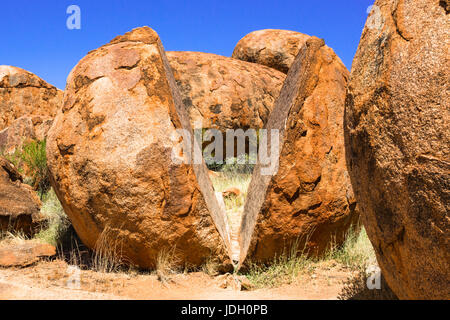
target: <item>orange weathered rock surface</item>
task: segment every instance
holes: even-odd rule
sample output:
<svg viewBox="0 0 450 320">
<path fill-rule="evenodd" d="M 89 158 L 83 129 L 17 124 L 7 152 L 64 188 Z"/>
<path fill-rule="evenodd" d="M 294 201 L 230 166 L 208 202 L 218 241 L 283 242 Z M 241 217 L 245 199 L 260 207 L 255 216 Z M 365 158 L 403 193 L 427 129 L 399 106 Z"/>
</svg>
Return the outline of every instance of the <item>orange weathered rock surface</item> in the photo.
<svg viewBox="0 0 450 320">
<path fill-rule="evenodd" d="M 363 32 L 358 50 L 354 59 L 346 104 L 345 131 L 348 165 L 357 200 L 362 210 L 362 221 L 375 250 L 380 267 L 389 285 L 400 299 L 450 299 L 450 149 L 449 42 L 449 29 L 448 2 L 427 0 L 402 1 L 377 0 L 373 11 Z"/>
<path fill-rule="evenodd" d="M 247 35 L 238 42 L 231 57 L 244 61 L 255 63 L 273 68 L 287 74 L 296 57 L 310 36 L 298 32 L 286 30 L 269 29 L 265 29 L 252 32 Z"/>
<path fill-rule="evenodd" d="M 5 243 L 5 240 L 0 246 L 0 267 L 8 268 L 15 267 L 26 267 L 31 265 L 37 262 L 42 259 L 54 257 L 56 254 L 56 248 L 51 245 L 46 243 L 42 243 L 36 240 L 25 240 L 17 243 L 13 242 L 9 243 Z"/>
<path fill-rule="evenodd" d="M 254 261 L 270 261 L 296 245 L 299 251 L 313 255 L 319 255 L 329 249 L 331 244 L 339 245 L 343 242 L 350 227 L 357 223 L 359 215 L 346 167 L 343 134 L 343 119 L 348 71 L 333 51 L 324 44 L 323 40 L 312 37 L 306 41 L 290 70 L 281 92 L 267 123 L 268 137 L 277 129 L 280 136 L 279 144 L 280 152 L 279 165 L 273 176 L 263 174 L 264 165 L 258 163 L 254 170 L 247 197 L 240 234 L 241 255 L 240 262 L 243 263 L 248 256 Z M 268 144 L 272 146 L 270 137 Z"/>
<path fill-rule="evenodd" d="M 172 155 L 183 139 L 175 130 L 184 129 L 192 133 L 191 122 L 195 124 L 195 113 L 200 110 L 202 125 L 215 126 L 219 129 L 266 125 L 270 129 L 279 128 L 283 131 L 280 170 L 269 181 L 253 176 L 241 231 L 241 262 L 249 255 L 257 260 L 271 260 L 297 239 L 308 236 L 307 249 L 313 254 L 320 254 L 334 241 L 339 244 L 350 226 L 358 217 L 344 160 L 342 125 L 346 83 L 348 72 L 333 51 L 317 39 L 310 40 L 299 56 L 274 110 L 270 113 L 284 75 L 269 68 L 209 54 L 179 52 L 169 53 L 171 68 L 156 33 L 149 28 L 140 28 L 115 39 L 108 44 L 91 52 L 74 68 L 69 76 L 62 110 L 49 133 L 47 151 L 53 187 L 80 237 L 89 248 L 101 248 L 106 238 L 113 239 L 125 259 L 142 267 L 154 267 L 161 250 L 176 250 L 180 264 L 199 265 L 211 257 L 229 266 L 231 232 L 223 209 L 217 201 L 205 165 L 174 163 Z M 217 102 L 222 104 L 217 122 L 211 121 L 214 116 L 204 112 Z M 174 153 L 180 160 L 189 160 L 191 154 L 179 152 Z M 240 110 L 233 110 L 234 98 L 245 104 Z M 180 88 L 189 87 L 183 94 L 179 94 L 176 79 Z M 243 90 L 237 88 L 245 83 Z M 262 104 L 264 112 L 258 111 Z"/>
<path fill-rule="evenodd" d="M 4 232 L 8 231 L 15 232 L 21 232 L 27 235 L 31 235 L 38 228 L 41 218 L 40 211 L 41 203 L 37 195 L 29 185 L 24 184 L 21 174 L 17 170 L 14 165 L 4 158 L 0 156 L 0 232 Z"/>
<path fill-rule="evenodd" d="M 79 62 L 69 75 L 63 107 L 49 133 L 47 146 L 48 162 L 53 186 L 64 208 L 82 241 L 90 248 L 100 248 L 106 244 L 115 243 L 119 257 L 130 263 L 146 268 L 155 268 L 159 253 L 172 251 L 176 257 L 175 264 L 199 266 L 211 257 L 225 265 L 229 264 L 229 237 L 224 213 L 219 207 L 204 163 L 192 164 L 192 153 L 181 151 L 181 143 L 191 141 L 176 129 L 185 129 L 193 137 L 188 115 L 184 107 L 158 35 L 149 27 L 136 29 L 91 52 Z"/>
<path fill-rule="evenodd" d="M 0 131 L 10 126 L 14 120 L 24 116 L 39 116 L 45 119 L 54 117 L 61 106 L 63 95 L 62 91 L 51 85 L 32 73 L 16 67 L 1 65 L 0 68 Z"/>
<path fill-rule="evenodd" d="M 172 68 L 184 103 L 188 111 L 193 128 L 214 128 L 223 132 L 227 129 L 249 128 L 258 129 L 264 126 L 278 96 L 285 78 L 285 74 L 267 67 L 213 54 L 197 52 L 167 52 L 167 57 Z"/>
</svg>

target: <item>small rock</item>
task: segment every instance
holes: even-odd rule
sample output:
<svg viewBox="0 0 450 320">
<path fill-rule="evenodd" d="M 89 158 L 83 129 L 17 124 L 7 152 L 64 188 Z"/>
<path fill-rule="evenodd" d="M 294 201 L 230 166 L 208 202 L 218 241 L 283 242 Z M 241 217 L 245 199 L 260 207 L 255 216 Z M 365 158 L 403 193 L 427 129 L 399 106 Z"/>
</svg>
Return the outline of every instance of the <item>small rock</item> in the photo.
<svg viewBox="0 0 450 320">
<path fill-rule="evenodd" d="M 217 277 L 216 277 L 218 284 L 219 288 L 226 289 L 231 289 L 237 291 L 243 291 L 250 290 L 254 287 L 253 286 L 249 280 L 244 276 L 239 276 L 228 273 L 227 274 L 221 275 Z"/>
<path fill-rule="evenodd" d="M 247 277 L 243 276 L 239 276 L 239 280 L 241 285 L 241 291 L 249 291 L 253 289 L 254 287 L 253 285 Z"/>
<path fill-rule="evenodd" d="M 224 197 L 228 197 L 232 196 L 237 197 L 241 194 L 241 192 L 238 188 L 232 187 L 231 187 L 222 192 L 222 193 Z"/>
<path fill-rule="evenodd" d="M 26 267 L 31 265 L 37 262 L 43 258 L 48 258 L 52 257 L 56 255 L 56 248 L 49 244 L 43 243 L 33 240 L 28 240 L 18 243 L 12 242 L 0 245 L 0 267 L 6 267 L 4 268 L 15 267 Z"/>
</svg>

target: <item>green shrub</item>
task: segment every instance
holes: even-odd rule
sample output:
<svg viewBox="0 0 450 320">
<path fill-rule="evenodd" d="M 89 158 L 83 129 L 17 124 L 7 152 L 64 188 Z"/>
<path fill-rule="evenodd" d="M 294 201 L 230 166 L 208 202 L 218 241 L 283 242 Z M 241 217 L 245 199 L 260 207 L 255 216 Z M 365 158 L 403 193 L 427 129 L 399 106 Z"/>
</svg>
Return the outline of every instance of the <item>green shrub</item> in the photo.
<svg viewBox="0 0 450 320">
<path fill-rule="evenodd" d="M 32 185 L 38 192 L 42 198 L 45 193 L 50 189 L 49 175 L 48 173 L 46 153 L 46 141 L 45 140 L 41 141 L 32 141 L 23 145 L 21 154 L 23 162 L 25 163 L 28 168 L 30 176 L 32 180 Z"/>
<path fill-rule="evenodd" d="M 220 163 L 215 161 L 214 157 L 206 156 L 204 158 L 206 165 L 209 170 L 216 171 L 220 171 L 224 165 L 224 163 Z"/>
<path fill-rule="evenodd" d="M 227 173 L 232 173 L 251 174 L 253 171 L 255 166 L 256 160 L 256 156 L 250 156 L 247 154 L 243 154 L 236 157 L 231 157 L 226 159 L 225 164 L 221 167 L 220 171 Z"/>
<path fill-rule="evenodd" d="M 24 177 L 24 182 L 32 186 L 38 193 L 42 200 L 43 196 L 48 192 L 50 188 L 49 175 L 47 166 L 46 149 L 46 140 L 41 141 L 31 141 L 23 144 L 21 148 L 16 148 L 13 153 L 8 153 L 4 151 L 0 151 L 0 155 L 4 157 L 14 165 Z"/>
</svg>

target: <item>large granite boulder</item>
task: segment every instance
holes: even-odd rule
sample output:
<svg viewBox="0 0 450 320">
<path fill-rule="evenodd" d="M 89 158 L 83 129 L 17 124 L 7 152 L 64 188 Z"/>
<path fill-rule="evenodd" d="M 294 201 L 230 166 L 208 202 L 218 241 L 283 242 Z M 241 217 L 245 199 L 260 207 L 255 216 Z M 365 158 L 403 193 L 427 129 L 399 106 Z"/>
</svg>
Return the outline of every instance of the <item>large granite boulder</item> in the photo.
<svg viewBox="0 0 450 320">
<path fill-rule="evenodd" d="M 264 126 L 278 96 L 285 78 L 284 74 L 267 67 L 213 54 L 197 52 L 167 52 L 167 57 L 172 68 L 185 105 L 189 113 L 192 126 L 197 129 L 202 128 L 214 128 L 223 132 L 227 129 L 249 128 L 258 129 Z"/>
<path fill-rule="evenodd" d="M 294 31 L 270 29 L 266 29 L 252 32 L 247 35 L 238 42 L 233 52 L 232 57 L 236 59 L 263 65 L 273 68 L 287 74 L 289 69 L 293 63 L 300 50 L 304 45 L 306 41 L 310 36 Z"/>
<path fill-rule="evenodd" d="M 356 197 L 362 210 L 362 220 L 376 252 L 378 262 L 389 285 L 400 299 L 450 299 L 450 140 L 449 39 L 450 22 L 448 14 L 449 1 L 427 0 L 377 0 L 362 35 L 358 50 L 354 58 L 346 105 L 345 130 L 348 166 Z"/>
<path fill-rule="evenodd" d="M 54 117 L 61 106 L 63 96 L 63 92 L 30 72 L 24 70 L 16 67 L 1 65 L 0 68 L 0 130 L 7 128 L 17 119 L 24 116 L 30 116 L 32 117 L 39 116 L 45 119 Z M 35 122 L 39 122 L 35 117 Z"/>
</svg>

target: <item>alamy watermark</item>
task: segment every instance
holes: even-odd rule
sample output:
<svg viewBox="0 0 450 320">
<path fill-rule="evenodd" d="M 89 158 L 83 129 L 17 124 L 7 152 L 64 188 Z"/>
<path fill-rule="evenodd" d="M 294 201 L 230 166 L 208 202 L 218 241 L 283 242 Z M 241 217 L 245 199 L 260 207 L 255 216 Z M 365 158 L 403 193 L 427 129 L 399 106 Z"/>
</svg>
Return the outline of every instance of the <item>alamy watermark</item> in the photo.
<svg viewBox="0 0 450 320">
<path fill-rule="evenodd" d="M 68 266 L 66 272 L 67 270 L 68 278 L 66 283 L 66 287 L 70 289 L 75 289 L 77 290 L 81 288 L 81 270 L 76 266 Z"/>
<path fill-rule="evenodd" d="M 366 13 L 370 15 L 369 16 L 366 23 L 366 27 L 371 30 L 373 30 L 380 31 L 382 28 L 384 24 L 384 20 L 380 7 L 376 5 L 372 5 L 367 8 Z"/>
<path fill-rule="evenodd" d="M 172 161 L 177 164 L 185 163 L 196 164 L 200 164 L 204 161 L 208 164 L 221 164 L 226 163 L 227 159 L 237 157 L 236 164 L 247 164 L 254 165 L 258 163 L 260 165 L 261 175 L 275 175 L 279 167 L 280 143 L 280 137 L 279 130 L 275 129 L 249 129 L 245 130 L 241 129 L 229 129 L 224 132 L 216 129 L 195 130 L 194 138 L 189 130 L 181 129 L 177 129 L 171 140 L 178 142 L 172 150 Z"/>
<path fill-rule="evenodd" d="M 71 5 L 67 7 L 66 12 L 66 13 L 70 15 L 67 19 L 66 21 L 66 25 L 69 30 L 80 29 L 81 29 L 81 10 L 79 6 L 77 5 Z"/>
<path fill-rule="evenodd" d="M 381 288 L 381 269 L 376 265 L 370 265 L 366 270 L 367 279 L 366 282 L 367 288 L 370 290 L 376 290 L 374 289 L 380 290 Z"/>
</svg>

